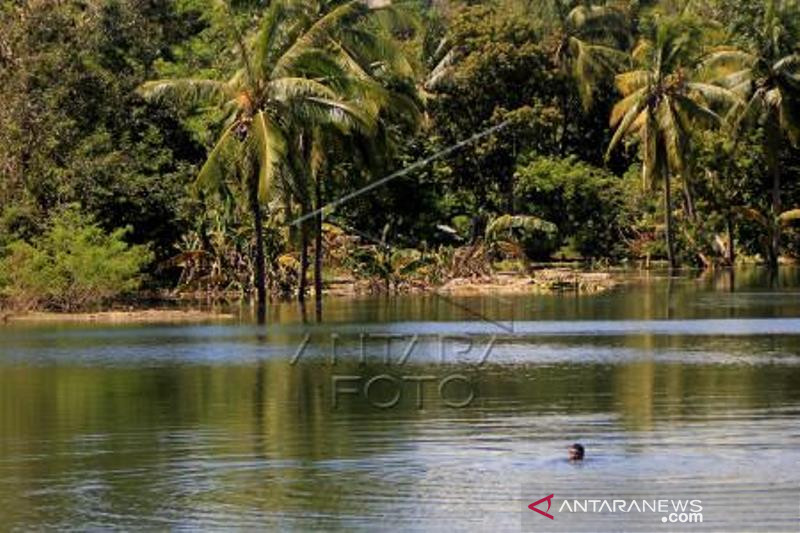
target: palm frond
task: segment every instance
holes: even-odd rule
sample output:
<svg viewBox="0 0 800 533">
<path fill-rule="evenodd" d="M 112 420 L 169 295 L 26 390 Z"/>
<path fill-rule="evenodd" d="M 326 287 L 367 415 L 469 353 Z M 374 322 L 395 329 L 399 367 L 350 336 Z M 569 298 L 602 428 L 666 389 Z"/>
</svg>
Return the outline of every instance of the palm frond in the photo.
<svg viewBox="0 0 800 533">
<path fill-rule="evenodd" d="M 646 70 L 636 70 L 619 74 L 615 78 L 615 83 L 617 87 L 623 95 L 628 95 L 646 86 L 651 83 L 653 77 L 652 73 Z"/>
<path fill-rule="evenodd" d="M 313 97 L 309 97 L 299 111 L 317 123 L 335 127 L 344 133 L 349 133 L 351 129 L 364 133 L 373 132 L 377 124 L 377 117 L 370 113 L 368 109 L 355 103 L 348 102 L 341 100 Z"/>
<path fill-rule="evenodd" d="M 624 97 L 623 99 L 616 103 L 612 109 L 610 120 L 610 125 L 615 126 L 628 112 L 636 103 L 644 99 L 645 97 L 646 88 L 641 88 Z"/>
<path fill-rule="evenodd" d="M 644 98 L 636 100 L 629 108 L 627 112 L 623 115 L 609 144 L 606 154 L 606 158 L 610 157 L 611 152 L 615 149 L 618 144 L 629 132 L 632 124 L 638 117 L 640 113 L 645 112 L 646 106 L 646 102 Z"/>
<path fill-rule="evenodd" d="M 286 153 L 287 146 L 283 133 L 277 125 L 265 112 L 261 111 L 254 116 L 249 132 L 248 138 L 258 160 L 258 180 L 257 187 L 259 200 L 263 202 L 268 201 L 276 172 Z"/>
<path fill-rule="evenodd" d="M 234 141 L 233 134 L 239 123 L 235 122 L 225 129 L 208 155 L 196 178 L 195 182 L 196 186 L 205 191 L 219 193 L 223 186 L 225 165 L 222 159 L 224 151 L 228 148 L 231 142 Z"/>
<path fill-rule="evenodd" d="M 660 132 L 664 140 L 664 149 L 667 156 L 670 167 L 679 174 L 683 173 L 686 148 L 686 133 L 683 127 L 675 116 L 672 99 L 671 97 L 665 97 L 659 104 L 656 114 L 656 118 Z"/>
<path fill-rule="evenodd" d="M 318 19 L 301 35 L 297 38 L 275 63 L 274 72 L 278 75 L 283 75 L 289 71 L 289 67 L 302 52 L 310 49 L 322 47 L 338 24 L 351 23 L 368 12 L 369 8 L 367 4 L 360 0 L 349 0 Z"/>
<path fill-rule="evenodd" d="M 259 74 L 262 78 L 269 73 L 282 50 L 279 41 L 287 33 L 292 31 L 285 26 L 289 17 L 290 5 L 284 0 L 273 0 L 262 17 L 261 24 L 255 39 L 255 62 Z M 299 25 L 296 17 L 294 27 L 296 32 Z"/>
<path fill-rule="evenodd" d="M 387 97 L 384 108 L 386 113 L 397 121 L 413 129 L 419 127 L 422 121 L 422 111 L 420 107 L 413 97 L 397 91 L 389 91 Z"/>
<path fill-rule="evenodd" d="M 749 89 L 752 85 L 752 69 L 742 69 L 728 74 L 718 79 L 717 81 L 720 86 L 725 87 L 734 92 L 741 97 L 749 93 Z"/>
<path fill-rule="evenodd" d="M 719 109 L 728 108 L 741 103 L 741 98 L 734 92 L 724 87 L 705 83 L 695 82 L 690 82 L 686 84 L 690 91 L 695 93 L 701 97 L 704 102 Z"/>
<path fill-rule="evenodd" d="M 601 41 L 610 39 L 621 45 L 625 45 L 630 33 L 630 26 L 626 14 L 621 10 L 611 6 L 589 6 L 581 5 L 574 8 L 567 16 L 567 25 L 577 34 L 595 41 Z"/>
<path fill-rule="evenodd" d="M 339 90 L 346 86 L 348 79 L 352 74 L 338 57 L 328 49 L 314 48 L 304 51 L 296 57 L 287 72 L 287 77 L 303 77 L 318 81 L 332 88 Z M 273 76 L 277 78 L 282 76 Z"/>
<path fill-rule="evenodd" d="M 638 63 L 642 64 L 646 63 L 648 58 L 652 55 L 654 48 L 653 43 L 649 40 L 645 39 L 641 39 L 636 45 L 631 52 L 631 57 Z"/>
<path fill-rule="evenodd" d="M 315 97 L 331 99 L 335 99 L 338 95 L 334 90 L 320 82 L 311 79 L 300 77 L 282 77 L 270 81 L 268 85 L 270 94 L 273 98 L 280 101 L 289 102 L 296 99 L 300 99 L 310 97 Z"/>
<path fill-rule="evenodd" d="M 709 69 L 727 71 L 734 69 L 739 70 L 743 68 L 751 68 L 755 65 L 757 58 L 750 53 L 731 47 L 721 47 L 712 50 L 701 59 L 700 63 L 700 67 L 704 69 Z"/>
<path fill-rule="evenodd" d="M 800 220 L 800 208 L 784 211 L 778 217 L 778 221 L 781 225 L 785 226 L 793 222 Z"/>
<path fill-rule="evenodd" d="M 747 102 L 742 106 L 736 106 L 732 108 L 728 116 L 728 121 L 732 126 L 735 131 L 739 132 L 746 126 L 756 124 L 763 115 L 765 111 L 765 96 L 766 92 L 764 88 L 760 88 L 755 91 Z"/>
<path fill-rule="evenodd" d="M 352 76 L 363 81 L 368 80 L 372 81 L 372 76 L 362 64 L 359 60 L 354 57 L 342 44 L 335 40 L 331 39 L 329 45 L 332 50 L 332 59 L 337 62 L 342 70 Z"/>
<path fill-rule="evenodd" d="M 707 107 L 699 104 L 691 98 L 679 95 L 674 97 L 676 107 L 685 119 L 685 122 L 697 123 L 706 128 L 713 128 L 718 126 L 723 123 L 722 118 L 716 113 Z M 689 124 L 685 124 L 684 129 L 689 130 Z"/>
<path fill-rule="evenodd" d="M 800 53 L 796 53 L 783 57 L 773 64 L 772 69 L 775 72 L 783 72 L 796 73 L 800 68 Z"/>
<path fill-rule="evenodd" d="M 569 40 L 574 59 L 573 64 L 574 77 L 577 83 L 584 107 L 587 111 L 591 107 L 595 88 L 604 77 L 611 77 L 625 66 L 628 56 L 624 52 L 602 45 L 590 44 L 574 37 Z"/>
<path fill-rule="evenodd" d="M 186 107 L 196 107 L 202 105 L 220 105 L 236 97 L 236 91 L 227 83 L 208 79 L 176 79 L 172 80 L 156 80 L 146 82 L 139 87 L 138 93 L 148 100 L 159 102 L 166 102 Z"/>
</svg>

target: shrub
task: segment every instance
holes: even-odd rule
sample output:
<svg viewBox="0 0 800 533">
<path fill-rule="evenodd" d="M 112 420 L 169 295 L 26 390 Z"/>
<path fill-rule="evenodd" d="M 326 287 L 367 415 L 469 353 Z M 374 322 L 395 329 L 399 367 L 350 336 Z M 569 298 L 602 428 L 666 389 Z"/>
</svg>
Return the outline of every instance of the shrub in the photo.
<svg viewBox="0 0 800 533">
<path fill-rule="evenodd" d="M 0 290 L 13 308 L 21 310 L 44 308 L 69 311 L 101 303 L 139 286 L 141 269 L 152 260 L 152 254 L 144 246 L 130 246 L 123 240 L 131 228 L 125 228 L 106 233 L 88 217 L 82 215 L 73 205 L 56 215 L 45 232 L 31 244 L 21 239 L 8 244 L 5 256 L 0 262 Z"/>
<path fill-rule="evenodd" d="M 627 253 L 625 246 L 625 232 L 631 225 L 634 215 L 629 196 L 641 185 L 629 183 L 604 170 L 571 157 L 561 158 L 541 157 L 517 168 L 515 194 L 518 213 L 525 213 L 549 220 L 558 226 L 562 240 L 568 241 L 584 258 L 619 257 Z"/>
</svg>

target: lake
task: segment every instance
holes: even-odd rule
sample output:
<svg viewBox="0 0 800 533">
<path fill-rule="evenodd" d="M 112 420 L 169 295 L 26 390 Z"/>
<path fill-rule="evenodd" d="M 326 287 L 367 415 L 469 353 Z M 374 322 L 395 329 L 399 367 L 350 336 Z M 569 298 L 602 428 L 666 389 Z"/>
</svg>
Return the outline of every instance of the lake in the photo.
<svg viewBox="0 0 800 533">
<path fill-rule="evenodd" d="M 428 294 L 326 301 L 324 323 L 304 322 L 296 304 L 271 305 L 265 327 L 244 319 L 194 325 L 9 325 L 0 328 L 0 519 L 3 529 L 253 529 L 515 531 L 624 529 L 629 530 L 797 531 L 800 527 L 800 270 L 786 268 L 776 279 L 759 270 L 671 278 L 659 273 L 631 274 L 629 283 L 607 293 L 443 298 Z M 606 500 L 702 500 L 703 524 L 673 523 L 667 512 L 568 513 L 563 501 Z M 552 521 L 526 506 L 553 493 Z M 586 461 L 569 464 L 565 448 L 575 441 L 586 445 Z"/>
</svg>

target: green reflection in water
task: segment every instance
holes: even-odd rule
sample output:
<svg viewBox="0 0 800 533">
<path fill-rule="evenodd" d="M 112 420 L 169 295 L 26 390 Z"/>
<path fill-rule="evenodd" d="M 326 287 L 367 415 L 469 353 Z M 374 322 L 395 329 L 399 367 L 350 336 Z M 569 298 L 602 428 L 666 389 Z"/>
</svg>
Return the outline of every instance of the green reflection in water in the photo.
<svg viewBox="0 0 800 533">
<path fill-rule="evenodd" d="M 680 319 L 669 333 L 533 335 L 507 339 L 498 345 L 498 357 L 482 365 L 423 358 L 399 367 L 345 357 L 334 366 L 322 359 L 288 360 L 303 331 L 293 306 L 273 307 L 288 329 L 273 324 L 262 334 L 254 334 L 248 325 L 203 329 L 139 326 L 126 328 L 25 326 L 5 329 L 0 358 L 0 520 L 7 527 L 271 527 L 342 529 L 414 526 L 424 528 L 516 527 L 519 487 L 534 480 L 553 484 L 569 479 L 598 489 L 639 475 L 668 480 L 699 474 L 716 488 L 728 483 L 784 492 L 798 484 L 800 389 L 800 334 L 709 336 L 679 333 L 697 318 L 799 317 L 795 275 L 786 273 L 776 288 L 758 272 L 737 276 L 735 293 L 720 279 L 638 281 L 614 293 L 591 297 L 557 296 L 463 299 L 499 320 L 559 320 L 572 327 L 587 320 Z M 329 323 L 351 325 L 424 320 L 452 333 L 445 323 L 470 319 L 436 298 L 417 296 L 335 303 L 327 308 Z M 379 383 L 368 400 L 362 393 L 365 380 L 381 375 L 436 377 L 421 386 L 425 402 L 420 410 L 415 382 L 402 383 L 400 402 L 391 409 L 376 408 L 374 402 L 392 397 L 397 384 Z M 437 384 L 451 374 L 466 375 L 477 397 L 466 409 L 449 408 L 439 397 Z M 590 459 L 581 472 L 563 462 L 565 445 L 575 440 L 586 442 Z M 360 376 L 358 394 L 333 394 L 334 376 Z M 451 400 L 470 392 L 462 383 L 448 390 Z M 326 342 L 328 330 L 323 329 L 318 342 Z"/>
</svg>

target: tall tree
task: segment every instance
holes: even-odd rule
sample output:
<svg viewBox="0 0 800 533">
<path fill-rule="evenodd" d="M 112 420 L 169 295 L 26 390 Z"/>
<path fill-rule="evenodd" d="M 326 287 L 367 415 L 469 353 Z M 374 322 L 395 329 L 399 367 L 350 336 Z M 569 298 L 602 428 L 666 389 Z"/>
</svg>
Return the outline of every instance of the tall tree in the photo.
<svg viewBox="0 0 800 533">
<path fill-rule="evenodd" d="M 311 147 L 308 159 L 313 190 L 315 245 L 314 272 L 315 297 L 318 317 L 321 311 L 323 252 L 323 222 L 325 205 L 323 191 L 333 185 L 332 180 L 336 166 L 347 163 L 354 163 L 364 170 L 365 174 L 375 177 L 387 171 L 403 139 L 402 134 L 408 135 L 420 125 L 421 115 L 416 101 L 414 87 L 408 84 L 404 90 L 399 86 L 373 95 L 373 99 L 364 103 L 379 109 L 379 119 L 374 132 L 370 135 L 364 135 L 355 131 L 344 131 L 331 127 L 315 127 L 310 133 Z"/>
<path fill-rule="evenodd" d="M 194 31 L 194 13 L 180 13 L 174 2 L 158 3 L 134 0 L 59 2 L 37 0 L 28 2 L 0 2 L 0 99 L 5 103 L 0 108 L 0 211 L 6 208 L 28 213 L 42 223 L 62 205 L 77 202 L 107 230 L 131 224 L 130 241 L 151 244 L 159 261 L 169 257 L 187 222 L 182 197 L 187 182 L 191 180 L 190 164 L 203 160 L 203 147 L 193 141 L 171 113 L 143 101 L 135 92 L 136 87 L 154 75 L 153 64 L 161 58 L 169 58 L 172 47 Z"/>
<path fill-rule="evenodd" d="M 228 80 L 202 79 L 180 79 L 152 81 L 143 85 L 141 91 L 146 96 L 190 106 L 212 105 L 225 113 L 222 131 L 197 178 L 198 186 L 223 191 L 231 169 L 244 183 L 255 234 L 255 279 L 259 316 L 263 317 L 266 302 L 265 267 L 262 204 L 269 199 L 277 172 L 291 167 L 284 164 L 288 156 L 298 157 L 297 151 L 303 151 L 303 143 L 286 137 L 299 130 L 298 124 L 334 125 L 340 129 L 359 128 L 370 131 L 376 122 L 374 110 L 354 99 L 353 83 L 359 80 L 351 65 L 331 46 L 331 36 L 339 26 L 353 24 L 372 10 L 367 3 L 355 0 L 331 7 L 328 3 L 314 4 L 292 0 L 278 0 L 271 3 L 261 18 L 258 28 L 252 36 L 234 24 L 229 25 L 231 37 L 237 48 L 239 63 L 235 74 Z"/>
<path fill-rule="evenodd" d="M 653 35 L 638 44 L 632 55 L 639 68 L 616 76 L 616 84 L 623 97 L 613 108 L 610 123 L 616 129 L 608 149 L 609 155 L 625 137 L 634 137 L 641 145 L 643 168 L 643 183 L 648 187 L 660 182 L 664 192 L 665 230 L 668 260 L 671 268 L 677 267 L 673 235 L 673 210 L 671 180 L 673 175 L 685 175 L 693 128 L 697 126 L 715 126 L 721 124 L 721 117 L 711 108 L 723 104 L 729 104 L 736 99 L 731 92 L 721 87 L 693 80 L 695 48 L 699 40 L 696 27 L 689 21 L 678 18 L 660 19 L 653 29 Z"/>
<path fill-rule="evenodd" d="M 738 136 L 743 127 L 762 127 L 764 131 L 764 149 L 772 178 L 771 199 L 771 217 L 766 217 L 769 223 L 763 224 L 768 233 L 767 259 L 770 268 L 777 268 L 780 251 L 780 241 L 782 230 L 782 211 L 780 150 L 785 137 L 796 147 L 800 141 L 800 53 L 794 50 L 797 45 L 797 36 L 788 25 L 796 23 L 800 12 L 796 1 L 767 0 L 761 27 L 752 35 L 751 50 L 727 47 L 714 50 L 705 60 L 704 66 L 717 76 L 716 81 L 722 86 L 730 89 L 742 97 L 744 104 L 733 109 L 731 116 Z"/>
<path fill-rule="evenodd" d="M 568 11 L 563 8 L 561 3 L 557 2 L 561 16 L 561 27 L 556 34 L 558 41 L 555 53 L 555 62 L 562 71 L 574 79 L 585 111 L 591 107 L 595 93 L 601 81 L 622 70 L 628 63 L 628 55 L 623 51 L 628 48 L 631 37 L 631 27 L 627 12 L 619 5 L 595 5 L 581 4 Z"/>
</svg>

